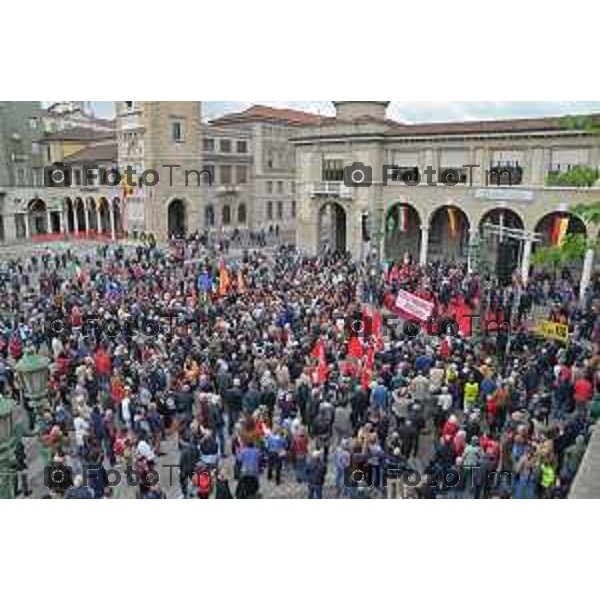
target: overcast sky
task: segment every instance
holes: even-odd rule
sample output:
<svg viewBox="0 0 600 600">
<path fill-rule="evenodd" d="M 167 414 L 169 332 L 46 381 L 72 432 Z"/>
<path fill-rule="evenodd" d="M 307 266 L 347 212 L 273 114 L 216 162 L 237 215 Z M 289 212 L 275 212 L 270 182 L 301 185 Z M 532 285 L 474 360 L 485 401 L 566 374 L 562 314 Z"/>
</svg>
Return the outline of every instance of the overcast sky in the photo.
<svg viewBox="0 0 600 600">
<path fill-rule="evenodd" d="M 452 121 L 486 119 L 501 119 L 515 117 L 547 116 L 595 112 L 600 112 L 600 101 L 515 101 L 489 102 L 485 101 L 427 102 L 412 102 L 393 101 L 387 115 L 397 120 L 410 123 L 421 122 Z M 203 106 L 203 113 L 207 120 L 228 112 L 242 110 L 253 104 L 263 104 L 279 107 L 296 108 L 330 115 L 334 114 L 332 103 L 328 101 L 204 101 Z M 112 102 L 92 102 L 98 116 L 109 117 L 114 116 L 114 106 Z"/>
</svg>

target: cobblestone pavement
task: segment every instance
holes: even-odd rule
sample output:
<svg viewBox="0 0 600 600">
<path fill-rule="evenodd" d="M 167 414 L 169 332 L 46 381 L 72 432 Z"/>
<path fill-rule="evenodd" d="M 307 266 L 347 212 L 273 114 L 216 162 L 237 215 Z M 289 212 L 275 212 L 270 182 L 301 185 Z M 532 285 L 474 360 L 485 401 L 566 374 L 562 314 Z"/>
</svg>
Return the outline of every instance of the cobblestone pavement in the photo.
<svg viewBox="0 0 600 600">
<path fill-rule="evenodd" d="M 177 447 L 177 441 L 174 436 L 161 443 L 161 450 L 163 454 L 159 459 L 157 471 L 159 474 L 161 486 L 168 499 L 177 499 L 182 497 L 178 476 L 179 453 Z M 282 483 L 278 486 L 267 480 L 266 473 L 260 477 L 260 497 L 264 499 L 303 499 L 308 497 L 308 489 L 306 485 L 297 483 L 292 465 L 285 465 L 282 474 Z M 29 479 L 32 492 L 32 498 L 40 498 L 49 493 L 44 483 L 44 464 L 42 455 L 39 451 L 39 442 L 34 438 L 25 438 L 29 469 Z M 134 499 L 138 488 L 127 485 L 124 467 L 117 465 L 116 469 L 122 474 L 122 483 L 114 492 L 115 497 L 121 499 Z M 331 460 L 323 493 L 324 499 L 335 499 L 340 496 L 335 484 L 335 468 Z M 233 494 L 236 483 L 233 476 L 234 459 L 230 456 L 221 460 L 220 466 L 224 467 Z M 431 443 L 425 443 L 423 453 L 413 463 L 411 467 L 421 472 L 424 466 L 423 455 Z M 381 499 L 383 494 L 374 490 L 363 495 L 373 499 Z M 105 468 L 110 468 L 107 462 Z"/>
</svg>

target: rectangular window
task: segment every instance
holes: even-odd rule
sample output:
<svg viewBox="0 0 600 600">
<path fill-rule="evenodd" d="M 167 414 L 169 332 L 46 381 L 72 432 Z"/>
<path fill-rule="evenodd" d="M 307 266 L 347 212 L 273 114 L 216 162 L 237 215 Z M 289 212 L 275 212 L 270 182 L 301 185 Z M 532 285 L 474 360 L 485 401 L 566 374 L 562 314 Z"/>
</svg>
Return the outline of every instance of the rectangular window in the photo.
<svg viewBox="0 0 600 600">
<path fill-rule="evenodd" d="M 78 169 L 74 169 L 73 172 L 73 179 L 74 183 L 76 186 L 80 186 L 81 184 L 81 171 Z"/>
<path fill-rule="evenodd" d="M 206 152 L 214 152 L 215 146 L 215 140 L 211 138 L 204 138 L 203 141 L 203 150 Z"/>
<path fill-rule="evenodd" d="M 278 201 L 277 204 L 277 218 L 278 220 L 282 220 L 283 218 L 283 203 L 282 201 Z"/>
<path fill-rule="evenodd" d="M 291 185 L 291 192 L 293 196 L 295 193 L 295 181 L 292 181 L 290 185 Z"/>
<path fill-rule="evenodd" d="M 32 131 L 36 131 L 38 127 L 38 122 L 37 118 L 33 117 L 29 119 L 29 126 Z"/>
<path fill-rule="evenodd" d="M 277 192 L 279 195 L 283 194 L 283 183 L 282 181 L 278 181 L 277 184 Z"/>
<path fill-rule="evenodd" d="M 291 205 L 291 216 L 294 220 L 296 217 L 296 200 L 292 200 Z"/>
<path fill-rule="evenodd" d="M 267 194 L 272 194 L 273 192 L 273 182 L 271 181 L 267 181 L 266 187 L 267 191 Z"/>
<path fill-rule="evenodd" d="M 246 165 L 237 165 L 236 168 L 236 182 L 239 184 L 243 184 L 247 183 L 247 169 Z"/>
<path fill-rule="evenodd" d="M 40 146 L 38 142 L 32 142 L 31 147 L 31 153 L 34 155 L 39 155 L 40 153 Z"/>
<path fill-rule="evenodd" d="M 40 168 L 32 168 L 32 183 L 34 187 L 41 186 L 43 183 L 42 172 Z"/>
<path fill-rule="evenodd" d="M 231 151 L 231 140 L 227 139 L 221 139 L 220 142 L 220 151 L 223 153 L 230 153 Z"/>
<path fill-rule="evenodd" d="M 15 214 L 14 217 L 15 222 L 15 226 L 16 238 L 20 239 L 26 237 L 25 215 L 21 214 Z"/>
<path fill-rule="evenodd" d="M 214 185 L 215 181 L 215 166 L 211 164 L 209 164 L 203 166 L 203 170 L 209 171 L 211 174 L 211 180 Z M 206 176 L 203 175 L 202 180 L 206 180 Z"/>
<path fill-rule="evenodd" d="M 587 166 L 591 163 L 588 149 L 578 149 L 558 148 L 552 150 L 551 164 L 550 169 L 551 172 L 566 172 L 576 166 L 583 165 Z"/>
<path fill-rule="evenodd" d="M 231 165 L 221 165 L 219 170 L 220 178 L 220 183 L 225 185 L 232 184 L 232 169 Z"/>
<path fill-rule="evenodd" d="M 267 204 L 267 220 L 271 221 L 273 218 L 273 203 L 272 201 L 268 201 Z"/>
<path fill-rule="evenodd" d="M 237 152 L 243 154 L 247 153 L 248 152 L 248 148 L 247 141 L 243 140 L 239 140 L 241 141 L 237 141 Z"/>
<path fill-rule="evenodd" d="M 172 141 L 176 143 L 183 142 L 183 125 L 181 121 L 173 121 L 171 125 L 172 125 Z"/>
<path fill-rule="evenodd" d="M 322 181 L 327 182 L 340 182 L 344 180 L 344 163 L 342 160 L 332 159 L 324 159 L 322 165 Z"/>
<path fill-rule="evenodd" d="M 22 186 L 26 185 L 26 173 L 24 168 L 20 167 L 17 169 L 16 176 L 16 180 L 17 186 Z"/>
</svg>

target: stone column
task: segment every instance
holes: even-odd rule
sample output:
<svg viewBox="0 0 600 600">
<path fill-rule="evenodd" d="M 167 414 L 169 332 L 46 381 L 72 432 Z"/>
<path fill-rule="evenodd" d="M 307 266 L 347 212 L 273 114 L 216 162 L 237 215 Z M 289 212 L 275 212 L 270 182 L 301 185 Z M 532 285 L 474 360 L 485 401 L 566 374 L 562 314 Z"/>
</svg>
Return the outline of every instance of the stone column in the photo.
<svg viewBox="0 0 600 600">
<path fill-rule="evenodd" d="M 109 209 L 110 227 L 111 239 L 112 241 L 116 241 L 116 230 L 115 225 L 114 210 L 110 206 L 109 204 Z"/>
<path fill-rule="evenodd" d="M 531 173 L 525 173 L 525 183 L 530 183 L 531 185 L 538 186 L 544 185 L 545 172 L 544 163 L 544 150 L 541 148 L 534 148 L 530 150 L 531 154 L 530 162 L 526 166 Z"/>
<path fill-rule="evenodd" d="M 420 258 L 419 262 L 420 266 L 426 266 L 427 262 L 428 249 L 429 237 L 429 228 L 422 226 L 421 229 L 421 239 Z"/>
<path fill-rule="evenodd" d="M 25 233 L 25 239 L 29 239 L 30 237 L 30 230 L 29 213 L 25 213 L 24 217 Z"/>
<path fill-rule="evenodd" d="M 47 223 L 47 234 L 51 234 L 53 233 L 52 224 L 52 220 L 51 211 L 49 210 L 46 211 Z"/>
<path fill-rule="evenodd" d="M 468 273 L 470 274 L 474 271 L 473 260 L 473 248 L 477 242 L 477 229 L 471 228 L 469 231 L 469 236 L 468 259 Z"/>
<path fill-rule="evenodd" d="M 524 286 L 528 282 L 531 263 L 531 259 L 533 242 L 531 239 L 527 239 L 524 243 L 522 263 L 521 266 L 521 276 Z"/>
<path fill-rule="evenodd" d="M 101 215 L 100 210 L 98 205 L 96 205 L 96 225 L 97 233 L 102 234 L 102 230 Z"/>
<path fill-rule="evenodd" d="M 87 236 L 89 233 L 90 228 L 88 207 L 87 203 L 84 203 L 84 208 L 85 228 L 85 235 Z"/>
<path fill-rule="evenodd" d="M 580 302 L 583 306 L 585 300 L 585 296 L 591 280 L 593 269 L 595 254 L 593 249 L 588 249 L 585 256 L 580 285 Z"/>
<path fill-rule="evenodd" d="M 76 205 L 74 205 L 73 210 L 73 215 L 74 233 L 76 236 L 79 232 L 78 212 L 76 209 Z M 68 227 L 68 218 L 67 220 L 67 229 Z"/>
</svg>

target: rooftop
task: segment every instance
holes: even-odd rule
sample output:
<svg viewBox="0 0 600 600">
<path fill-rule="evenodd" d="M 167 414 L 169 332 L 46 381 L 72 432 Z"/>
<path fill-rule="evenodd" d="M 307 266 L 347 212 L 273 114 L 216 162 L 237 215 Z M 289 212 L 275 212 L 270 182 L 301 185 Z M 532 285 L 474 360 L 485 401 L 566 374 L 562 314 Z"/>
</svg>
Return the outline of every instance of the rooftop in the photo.
<svg viewBox="0 0 600 600">
<path fill-rule="evenodd" d="M 40 141 L 83 141 L 88 142 L 114 138 L 116 135 L 114 131 L 100 131 L 83 127 L 75 127 L 64 130 L 45 134 Z"/>
<path fill-rule="evenodd" d="M 91 145 L 64 158 L 63 162 L 68 165 L 79 164 L 85 164 L 92 165 L 97 163 L 102 164 L 110 163 L 117 164 L 118 160 L 118 146 L 116 142 L 110 142 Z"/>
<path fill-rule="evenodd" d="M 255 105 L 241 112 L 227 114 L 211 121 L 210 125 L 224 125 L 246 123 L 260 121 L 270 121 L 283 122 L 293 126 L 302 125 L 317 125 L 336 120 L 331 117 L 309 112 L 292 109 L 285 109 L 277 108 L 261 105 Z"/>
</svg>

